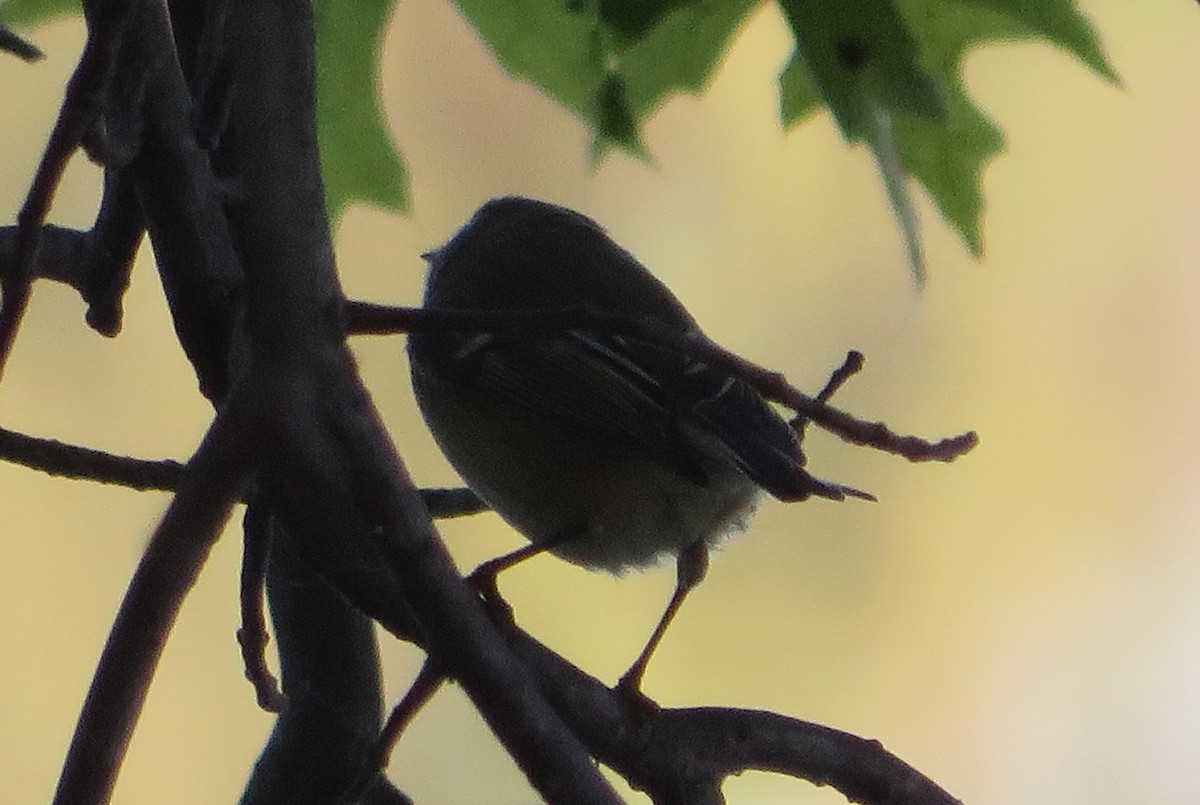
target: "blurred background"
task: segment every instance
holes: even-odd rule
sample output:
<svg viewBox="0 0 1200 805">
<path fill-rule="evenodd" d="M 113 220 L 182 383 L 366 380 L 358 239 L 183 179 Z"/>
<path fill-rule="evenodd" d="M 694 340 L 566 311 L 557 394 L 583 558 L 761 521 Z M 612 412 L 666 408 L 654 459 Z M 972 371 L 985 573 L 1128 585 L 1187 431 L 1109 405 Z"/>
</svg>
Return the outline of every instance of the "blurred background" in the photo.
<svg viewBox="0 0 1200 805">
<path fill-rule="evenodd" d="M 867 367 L 836 398 L 842 408 L 930 438 L 977 428 L 982 445 L 954 465 L 914 465 L 811 432 L 807 451 L 816 474 L 876 493 L 879 503 L 763 503 L 751 529 L 719 553 L 650 667 L 645 690 L 665 705 L 732 705 L 770 709 L 875 738 L 968 803 L 1200 803 L 1194 764 L 1200 745 L 1200 337 L 1200 148 L 1196 77 L 1200 75 L 1200 11 L 1193 2 L 1081 0 L 1124 83 L 1111 87 L 1066 56 L 1041 45 L 990 46 L 971 55 L 965 72 L 971 93 L 1008 135 L 1008 151 L 986 171 L 986 259 L 974 262 L 926 204 L 929 285 L 916 293 L 869 153 L 845 148 L 827 115 L 783 136 L 772 81 L 789 54 L 789 39 L 773 5 L 751 18 L 705 97 L 672 99 L 646 129 L 652 166 L 614 153 L 593 171 L 586 131 L 532 88 L 506 78 L 447 1 L 399 3 L 384 57 L 382 87 L 390 122 L 412 173 L 413 212 L 408 218 L 354 207 L 336 234 L 341 271 L 350 296 L 414 305 L 425 275 L 419 254 L 449 237 L 486 198 L 509 192 L 537 196 L 585 210 L 663 278 L 718 341 L 814 392 L 851 347 L 867 353 Z M 0 463 L 0 773 L 6 802 L 48 802 L 88 682 L 126 583 L 167 497 L 52 479 Z M 0 421 L 5 427 L 140 457 L 188 457 L 212 417 L 173 336 L 147 249 L 128 297 L 125 333 L 109 342 L 86 329 L 76 294 L 39 284 L 0 395 Z M 116 792 L 116 803 L 233 803 L 271 723 L 243 679 L 236 645 L 238 537 L 229 531 L 185 606 L 163 661 Z M 674 584 L 670 567 L 613 580 L 543 557 L 504 575 L 501 585 L 523 626 L 590 672 L 612 682 L 639 649 Z M 399 744 L 393 777 L 420 803 L 528 803 L 536 799 L 457 690 L 443 691 Z M 82 24 L 64 20 L 32 33 L 49 58 L 32 66 L 0 58 L 0 220 L 14 221 L 83 40 Z M 422 484 L 454 484 L 412 404 L 401 338 L 356 340 L 362 371 L 403 455 Z M 495 516 L 446 523 L 443 533 L 464 569 L 523 542 Z M 726 785 L 730 803 L 838 803 L 841 795 L 798 781 L 750 773 Z M 88 227 L 98 198 L 99 172 L 80 158 L 70 167 L 51 220 Z M 389 701 L 406 689 L 420 656 L 384 637 Z"/>
</svg>

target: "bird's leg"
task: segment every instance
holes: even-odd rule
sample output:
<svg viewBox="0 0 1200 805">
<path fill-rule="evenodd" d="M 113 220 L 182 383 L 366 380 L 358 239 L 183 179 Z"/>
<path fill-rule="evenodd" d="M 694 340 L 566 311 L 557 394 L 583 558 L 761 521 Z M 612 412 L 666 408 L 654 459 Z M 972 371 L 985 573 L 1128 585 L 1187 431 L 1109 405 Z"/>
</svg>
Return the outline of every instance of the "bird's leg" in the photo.
<svg viewBox="0 0 1200 805">
<path fill-rule="evenodd" d="M 401 735 L 419 711 L 437 692 L 448 677 L 444 668 L 430 656 L 425 662 L 410 688 L 391 712 L 379 735 L 368 751 L 356 780 L 343 792 L 337 801 L 337 805 L 370 801 L 368 792 L 382 780 L 393 750 Z M 382 800 L 393 801 L 389 798 L 378 797 Z"/>
<path fill-rule="evenodd" d="M 466 580 L 480 596 L 493 620 L 500 618 L 509 623 L 513 621 L 511 608 L 504 600 L 498 590 L 497 578 L 500 573 L 522 562 L 547 550 L 550 545 L 531 543 L 514 551 L 484 562 L 468 575 Z"/>
<path fill-rule="evenodd" d="M 689 592 L 705 578 L 709 563 L 708 545 L 701 540 L 686 547 L 679 555 L 677 562 L 677 581 L 672 597 L 652 634 L 639 655 L 617 684 L 617 689 L 623 694 L 635 700 L 650 701 L 640 690 L 643 677 L 651 657 L 661 641 L 666 631 Z"/>
<path fill-rule="evenodd" d="M 500 573 L 538 554 L 549 551 L 579 535 L 582 531 L 576 527 L 563 530 L 559 535 L 548 540 L 530 544 L 504 555 L 484 562 L 467 576 L 466 581 L 475 589 L 494 616 L 502 614 L 509 623 L 513 620 L 511 610 L 498 591 L 497 578 Z"/>
</svg>

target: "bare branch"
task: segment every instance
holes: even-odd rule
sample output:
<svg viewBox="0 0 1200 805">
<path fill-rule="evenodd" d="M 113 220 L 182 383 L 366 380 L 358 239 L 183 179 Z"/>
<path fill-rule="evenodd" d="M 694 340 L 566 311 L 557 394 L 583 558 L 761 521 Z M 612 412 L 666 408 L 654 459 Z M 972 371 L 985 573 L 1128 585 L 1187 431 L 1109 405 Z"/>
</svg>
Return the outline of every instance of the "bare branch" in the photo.
<svg viewBox="0 0 1200 805">
<path fill-rule="evenodd" d="M 956 799 L 875 742 L 837 730 L 768 712 L 730 708 L 645 709 L 572 665 L 516 627 L 509 630 L 510 644 L 537 680 L 554 706 L 596 757 L 660 804 L 698 805 L 723 802 L 719 787 L 726 777 L 751 769 L 781 773 L 835 788 L 852 801 L 875 805 L 960 805 Z"/>
<path fill-rule="evenodd" d="M 105 185 L 99 212 L 92 230 L 83 232 L 48 224 L 42 227 L 34 272 L 35 276 L 64 283 L 76 289 L 88 305 L 86 323 L 102 335 L 113 337 L 119 333 L 122 320 L 122 299 L 127 288 L 137 248 L 144 231 L 140 211 L 127 172 L 113 167 L 105 170 Z M 17 258 L 20 227 L 2 227 L 0 231 L 0 278 L 16 277 L 20 270 Z"/>
<path fill-rule="evenodd" d="M 39 48 L 23 39 L 0 22 L 0 51 L 11 53 L 28 62 L 39 60 L 45 56 Z"/>
<path fill-rule="evenodd" d="M 445 674 L 432 659 L 427 659 L 409 689 L 394 708 L 373 746 L 366 755 L 359 778 L 354 784 L 344 791 L 338 800 L 336 805 L 352 805 L 358 803 L 374 782 L 384 775 L 392 750 L 403 732 L 419 712 L 441 688 L 446 679 Z"/>
<path fill-rule="evenodd" d="M 113 337 L 120 332 L 123 316 L 122 301 L 128 286 L 136 252 L 145 230 L 132 179 L 127 169 L 111 167 L 105 170 L 103 195 L 95 224 L 90 234 L 89 243 L 92 248 L 90 272 L 80 294 L 88 305 L 86 317 L 87 324 L 104 336 Z"/>
<path fill-rule="evenodd" d="M 172 459 L 152 460 L 123 456 L 50 439 L 32 436 L 0 427 L 0 459 L 59 477 L 116 485 L 140 491 L 176 491 L 185 465 Z M 420 490 L 423 501 L 433 518 L 441 519 L 473 515 L 490 510 L 473 491 L 465 487 L 449 488 L 424 488 Z"/>
<path fill-rule="evenodd" d="M 510 312 L 433 310 L 417 308 L 392 307 L 354 301 L 347 303 L 347 320 L 350 331 L 362 334 L 383 334 L 432 331 L 493 332 L 546 337 L 568 330 L 588 329 L 636 338 L 675 349 L 690 356 L 722 367 L 753 386 L 766 397 L 785 406 L 847 441 L 899 455 L 911 461 L 951 461 L 973 448 L 978 442 L 977 434 L 970 432 L 933 442 L 917 437 L 894 434 L 883 422 L 867 422 L 825 404 L 824 400 L 809 396 L 790 385 L 782 374 L 762 368 L 721 347 L 699 332 L 684 332 L 648 318 L 588 310 Z"/>
<path fill-rule="evenodd" d="M 180 63 L 176 59 L 176 38 L 164 13 L 136 30 L 136 51 L 130 59 L 152 70 L 141 106 L 140 149 L 127 168 L 134 180 L 177 337 L 196 373 L 202 395 L 217 404 L 226 397 L 232 384 L 233 342 L 236 324 L 244 304 L 244 274 L 225 206 L 228 194 L 214 173 L 213 158 L 199 147 L 192 129 L 194 109 Z"/>
<path fill-rule="evenodd" d="M 257 521 L 253 527 L 271 544 L 268 579 L 272 619 L 278 643 L 282 686 L 289 704 L 278 719 L 243 793 L 240 805 L 330 805 L 358 776 L 380 729 L 382 694 L 374 627 L 372 621 L 301 559 L 297 546 L 282 529 L 261 498 L 248 509 L 248 517 Z"/>
<path fill-rule="evenodd" d="M 589 756 L 515 664 L 475 598 L 458 575 L 358 379 L 343 340 L 341 318 L 343 299 L 335 277 L 320 175 L 315 126 L 315 90 L 311 10 L 304 0 L 262 0 L 233 4 L 229 18 L 236 90 L 231 117 L 245 195 L 237 226 L 246 277 L 247 375 L 272 399 L 273 409 L 284 427 L 264 466 L 264 484 L 284 505 L 280 512 L 311 560 L 333 533 L 372 541 L 400 588 L 435 656 L 452 671 L 485 719 L 542 795 L 552 802 L 617 802 L 616 796 L 592 764 Z M 304 522 L 294 514 L 316 508 L 318 518 Z M 323 500 L 314 508 L 312 490 L 321 488 Z M 330 523 L 334 513 L 347 515 Z"/>
<path fill-rule="evenodd" d="M 55 192 L 68 160 L 78 147 L 102 107 L 126 30 L 141 7 L 141 2 L 117 2 L 113 0 L 93 0 L 85 9 L 89 30 L 89 36 L 79 64 L 67 85 L 64 102 L 24 203 L 18 214 L 18 232 L 13 269 L 0 283 L 3 293 L 0 299 L 0 377 L 3 372 L 28 301 L 38 259 L 39 236 Z"/>
<path fill-rule="evenodd" d="M 55 796 L 55 805 L 89 805 L 108 801 L 154 671 L 182 601 L 194 583 L 233 506 L 241 498 L 254 467 L 248 462 L 256 431 L 246 422 L 219 417 L 183 473 L 179 490 L 150 541 L 125 596 L 102 655 L 74 735 Z"/>
<path fill-rule="evenodd" d="M 116 455 L 97 450 L 64 443 L 56 440 L 35 437 L 0 427 L 0 459 L 15 463 L 56 476 L 118 485 L 137 490 L 173 491 L 178 487 L 184 465 L 174 460 L 151 461 Z"/>
<path fill-rule="evenodd" d="M 271 539 L 271 513 L 264 504 L 252 502 L 247 508 L 243 521 L 243 557 L 240 582 L 240 599 L 241 625 L 237 632 L 237 639 L 242 653 L 245 677 L 254 685 L 258 706 L 268 712 L 281 713 L 288 704 L 287 697 L 280 692 L 277 681 L 267 667 L 265 652 L 269 640 L 263 608 L 264 590 Z"/>
<path fill-rule="evenodd" d="M 630 772 L 630 780 L 651 793 L 656 803 L 696 803 L 719 800 L 720 784 L 728 777 L 749 770 L 776 772 L 835 788 L 853 802 L 883 805 L 958 805 L 962 804 L 918 771 L 885 750 L 878 741 L 766 711 L 711 707 L 664 710 L 652 716 L 638 743 L 640 751 L 627 756 L 638 765 L 638 772 Z"/>
</svg>

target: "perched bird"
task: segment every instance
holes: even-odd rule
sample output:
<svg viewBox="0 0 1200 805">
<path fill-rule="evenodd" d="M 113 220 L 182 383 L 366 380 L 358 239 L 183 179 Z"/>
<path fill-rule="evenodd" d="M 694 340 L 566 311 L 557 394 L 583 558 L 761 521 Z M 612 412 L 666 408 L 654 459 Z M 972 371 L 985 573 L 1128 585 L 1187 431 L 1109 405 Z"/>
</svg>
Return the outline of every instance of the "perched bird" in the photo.
<svg viewBox="0 0 1200 805">
<path fill-rule="evenodd" d="M 473 578 L 494 592 L 495 573 L 535 553 L 547 551 L 575 564 L 616 573 L 650 565 L 665 556 L 677 557 L 678 577 L 674 594 L 650 640 L 619 685 L 636 693 L 650 657 L 686 595 L 706 574 L 709 548 L 731 531 L 744 527 L 760 488 L 784 501 L 870 495 L 816 479 L 806 472 L 797 434 L 750 385 L 724 371 L 657 344 L 591 329 L 548 333 L 427 331 L 412 333 L 408 341 L 416 400 L 437 442 L 467 484 L 503 518 L 530 540 L 532 545 L 483 565 Z M 509 197 L 488 201 L 447 244 L 425 255 L 430 265 L 424 301 L 425 308 L 493 312 L 587 310 L 643 317 L 681 332 L 701 334 L 696 323 L 670 290 L 590 219 L 569 209 L 527 198 Z"/>
</svg>

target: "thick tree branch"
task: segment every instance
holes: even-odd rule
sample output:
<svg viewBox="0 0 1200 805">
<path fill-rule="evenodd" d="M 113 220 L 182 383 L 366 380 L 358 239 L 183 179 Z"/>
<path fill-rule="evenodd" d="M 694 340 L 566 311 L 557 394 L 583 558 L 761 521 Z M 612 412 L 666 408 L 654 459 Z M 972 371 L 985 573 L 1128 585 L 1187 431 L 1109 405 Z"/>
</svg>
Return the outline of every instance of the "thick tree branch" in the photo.
<svg viewBox="0 0 1200 805">
<path fill-rule="evenodd" d="M 108 801 L 156 666 L 181 603 L 195 581 L 233 506 L 241 498 L 254 468 L 249 461 L 257 435 L 249 420 L 220 416 L 183 473 L 180 488 L 151 539 L 127 591 L 93 679 L 55 794 L 54 805 L 86 805 Z"/>
<path fill-rule="evenodd" d="M 400 584 L 434 655 L 447 665 L 534 785 L 551 802 L 617 802 L 615 796 L 591 763 L 590 757 L 525 678 L 455 569 L 358 380 L 342 338 L 340 293 L 333 268 L 316 145 L 312 13 L 302 0 L 262 0 L 234 5 L 230 16 L 236 92 L 231 116 L 245 194 L 238 230 L 246 275 L 247 375 L 278 396 L 271 400 L 281 425 L 279 448 L 266 458 L 264 482 L 294 503 L 305 490 L 321 488 L 332 503 L 325 510 L 343 505 L 350 515 L 339 527 L 352 538 L 370 535 Z M 284 511 L 285 517 L 301 541 L 310 535 Z M 308 544 L 309 557 L 322 546 Z"/>
<path fill-rule="evenodd" d="M 241 272 L 220 201 L 222 196 L 209 168 L 207 157 L 197 149 L 187 127 L 191 109 L 174 55 L 174 42 L 161 4 L 154 4 L 154 13 L 148 14 L 129 47 L 121 49 L 126 62 L 124 76 L 150 90 L 120 92 L 127 101 L 145 100 L 128 110 L 133 116 L 145 115 L 144 132 L 134 123 L 126 130 L 138 132 L 129 173 L 137 183 L 142 204 L 148 212 L 159 267 L 178 331 L 201 380 L 201 389 L 213 400 L 224 400 L 230 387 L 228 368 L 234 323 L 240 309 Z M 147 631 L 141 654 L 117 653 L 125 662 L 105 661 L 99 669 L 90 701 L 107 702 L 118 712 L 109 719 L 85 716 L 80 725 L 70 762 L 63 778 L 63 799 L 80 803 L 105 801 L 125 747 L 124 740 L 110 741 L 111 723 L 124 723 L 124 736 L 131 728 L 166 631 Z M 187 586 L 155 584 L 150 574 L 129 599 L 145 602 L 158 595 L 158 617 L 168 624 Z M 339 744 L 327 731 L 307 736 L 314 751 L 334 752 Z M 369 676 L 378 674 L 373 651 L 360 664 Z M 247 408 L 247 394 L 231 403 L 221 417 L 231 416 L 230 409 Z M 122 645 L 124 632 L 119 624 L 113 635 L 113 645 Z M 386 795 L 389 788 L 377 786 L 372 791 Z M 154 603 L 140 605 L 154 615 Z M 61 458 L 61 451 L 51 451 L 50 459 Z M 206 512 L 219 517 L 219 506 Z M 96 763 L 96 752 L 108 754 Z M 81 291 L 89 285 L 80 279 Z M 398 801 L 386 796 L 381 801 Z"/>
<path fill-rule="evenodd" d="M 279 642 L 282 682 L 289 704 L 277 720 L 266 752 L 259 758 L 240 805 L 273 805 L 283 802 L 299 805 L 329 805 L 359 774 L 380 729 L 382 695 L 377 670 L 379 663 L 372 622 L 301 560 L 285 532 L 275 527 L 268 509 L 255 502 L 250 511 L 268 531 L 272 547 L 268 583 L 271 587 L 272 617 Z M 327 740 L 313 741 L 313 735 L 324 735 Z"/>
<path fill-rule="evenodd" d="M 726 777 L 751 769 L 781 773 L 835 788 L 850 800 L 871 805 L 960 805 L 956 799 L 875 742 L 833 729 L 768 712 L 728 708 L 644 709 L 573 665 L 515 627 L 509 631 L 510 645 L 544 690 L 551 702 L 598 760 L 613 769 L 659 804 L 700 805 L 723 802 L 719 787 Z"/>
<path fill-rule="evenodd" d="M 175 42 L 165 10 L 160 8 L 149 23 L 138 28 L 132 61 L 153 68 L 142 104 L 141 148 L 129 166 L 151 238 L 155 258 L 179 341 L 198 376 L 201 393 L 216 404 L 225 399 L 231 383 L 234 333 L 243 302 L 243 272 L 224 204 L 227 194 L 213 172 L 208 154 L 199 147 L 192 130 L 193 108 L 185 78 L 175 57 Z"/>
</svg>

